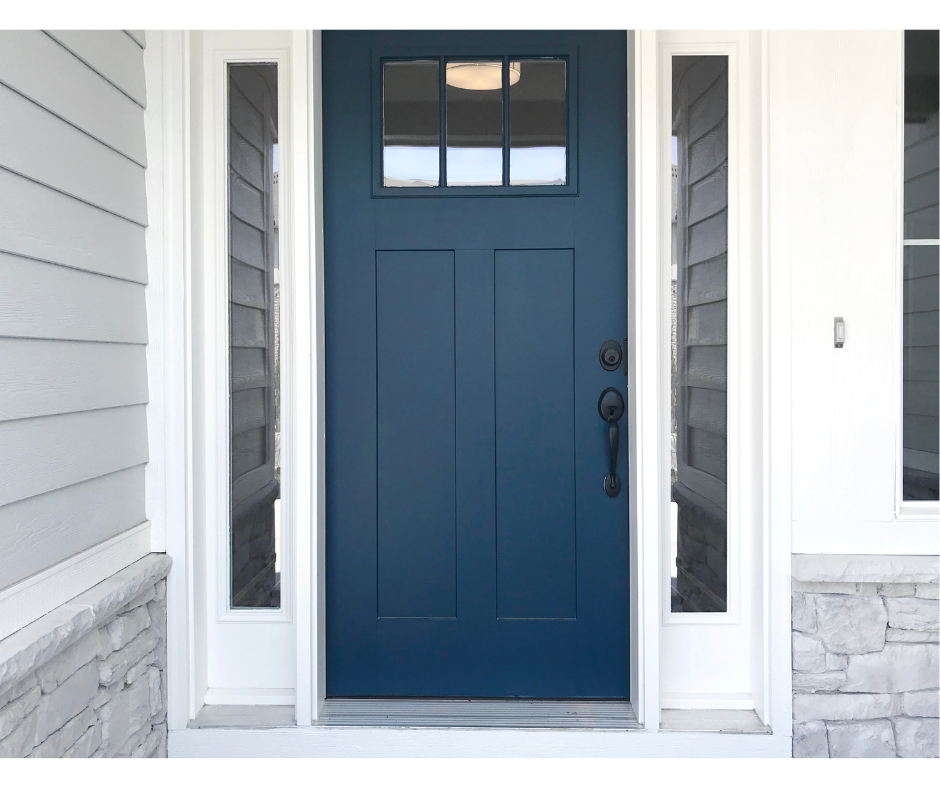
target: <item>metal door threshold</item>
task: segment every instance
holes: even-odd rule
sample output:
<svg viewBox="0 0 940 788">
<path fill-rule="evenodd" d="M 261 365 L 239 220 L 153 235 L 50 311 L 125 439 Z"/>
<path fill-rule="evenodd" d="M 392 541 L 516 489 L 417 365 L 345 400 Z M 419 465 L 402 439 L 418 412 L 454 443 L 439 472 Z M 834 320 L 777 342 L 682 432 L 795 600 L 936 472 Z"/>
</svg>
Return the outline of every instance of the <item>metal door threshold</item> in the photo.
<svg viewBox="0 0 940 788">
<path fill-rule="evenodd" d="M 626 701 L 537 700 L 419 699 L 327 699 L 324 704 L 317 726 L 336 727 L 459 728 L 641 730 L 631 704 Z"/>
</svg>

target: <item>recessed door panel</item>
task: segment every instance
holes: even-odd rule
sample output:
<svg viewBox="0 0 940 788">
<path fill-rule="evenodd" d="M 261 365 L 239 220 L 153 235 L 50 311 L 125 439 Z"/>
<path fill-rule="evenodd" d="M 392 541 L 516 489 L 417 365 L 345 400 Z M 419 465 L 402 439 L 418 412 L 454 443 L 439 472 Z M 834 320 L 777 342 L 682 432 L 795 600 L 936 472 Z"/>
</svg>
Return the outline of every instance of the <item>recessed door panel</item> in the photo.
<svg viewBox="0 0 940 788">
<path fill-rule="evenodd" d="M 575 618 L 577 614 L 574 418 L 574 263 L 572 250 L 497 251 L 496 256 L 496 355 L 497 580 L 498 590 L 497 614 L 502 618 Z"/>
<path fill-rule="evenodd" d="M 456 526 L 455 449 L 454 257 L 452 252 L 379 252 L 376 256 L 377 457 L 378 615 L 382 617 L 455 617 L 456 610 L 455 530 Z"/>
</svg>

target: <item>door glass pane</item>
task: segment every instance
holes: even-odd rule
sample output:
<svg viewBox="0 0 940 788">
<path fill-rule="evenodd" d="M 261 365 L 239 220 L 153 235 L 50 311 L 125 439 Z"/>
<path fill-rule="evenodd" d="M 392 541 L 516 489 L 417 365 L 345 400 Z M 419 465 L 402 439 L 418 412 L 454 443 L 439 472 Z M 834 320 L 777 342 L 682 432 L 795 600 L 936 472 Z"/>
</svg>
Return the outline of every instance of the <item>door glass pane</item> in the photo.
<svg viewBox="0 0 940 788">
<path fill-rule="evenodd" d="M 279 381 L 278 144 L 277 69 L 275 65 L 229 65 L 229 272 L 230 294 L 229 323 L 230 369 L 231 594 L 230 603 L 232 608 L 276 608 L 280 606 L 280 462 Z"/>
<path fill-rule="evenodd" d="M 452 61 L 446 64 L 447 186 L 467 186 L 502 185 L 503 107 L 502 84 L 502 63 L 498 60 L 481 60 L 472 62 Z"/>
<path fill-rule="evenodd" d="M 383 68 L 383 184 L 387 187 L 426 187 L 439 185 L 440 153 L 440 106 L 439 65 L 436 61 L 421 61 L 387 62 Z"/>
<path fill-rule="evenodd" d="M 567 122 L 566 61 L 559 59 L 522 60 L 512 65 L 519 69 L 519 80 L 510 86 L 510 185 L 565 185 L 567 181 Z"/>
<path fill-rule="evenodd" d="M 672 108 L 671 227 L 671 436 L 671 610 L 675 612 L 727 612 L 727 362 L 728 142 L 728 61 L 726 56 L 673 57 Z"/>
<path fill-rule="evenodd" d="M 938 180 L 938 162 L 940 158 L 940 136 L 938 132 L 938 107 L 940 100 L 940 30 L 905 32 L 904 180 L 903 331 L 903 456 L 902 485 L 904 500 L 938 500 L 938 433 L 940 426 L 938 415 L 938 337 L 940 330 L 938 311 L 938 265 L 940 261 L 940 184 Z"/>
</svg>

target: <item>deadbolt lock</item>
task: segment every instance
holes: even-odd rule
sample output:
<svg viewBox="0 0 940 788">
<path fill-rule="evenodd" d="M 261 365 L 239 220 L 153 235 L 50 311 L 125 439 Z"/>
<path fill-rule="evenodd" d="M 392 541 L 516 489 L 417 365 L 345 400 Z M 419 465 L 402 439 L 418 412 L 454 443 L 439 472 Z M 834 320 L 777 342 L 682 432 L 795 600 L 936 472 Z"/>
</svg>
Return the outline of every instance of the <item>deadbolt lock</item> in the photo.
<svg viewBox="0 0 940 788">
<path fill-rule="evenodd" d="M 622 350 L 620 344 L 614 340 L 607 340 L 602 344 L 599 355 L 600 363 L 603 368 L 607 371 L 614 371 L 620 366 L 622 359 Z"/>
</svg>

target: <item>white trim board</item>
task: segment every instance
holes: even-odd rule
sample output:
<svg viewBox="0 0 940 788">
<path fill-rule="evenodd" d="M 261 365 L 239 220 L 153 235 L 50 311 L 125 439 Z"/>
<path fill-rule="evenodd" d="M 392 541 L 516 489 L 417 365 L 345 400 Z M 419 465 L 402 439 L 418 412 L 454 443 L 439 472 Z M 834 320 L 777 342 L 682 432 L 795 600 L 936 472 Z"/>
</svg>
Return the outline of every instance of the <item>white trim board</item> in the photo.
<svg viewBox="0 0 940 788">
<path fill-rule="evenodd" d="M 151 552 L 150 521 L 144 522 L 16 584 L 0 592 L 0 640 L 38 619 Z"/>
<path fill-rule="evenodd" d="M 289 728 L 240 730 L 199 729 L 171 730 L 169 734 L 169 756 L 174 758 L 211 757 L 330 757 L 334 758 L 391 757 L 486 757 L 605 757 L 610 758 L 655 757 L 660 758 L 699 757 L 722 758 L 791 757 L 791 738 L 787 736 L 696 732 L 678 732 L 574 730 L 501 730 L 442 728 L 415 729 L 395 728 L 350 728 L 314 726 Z"/>
</svg>

